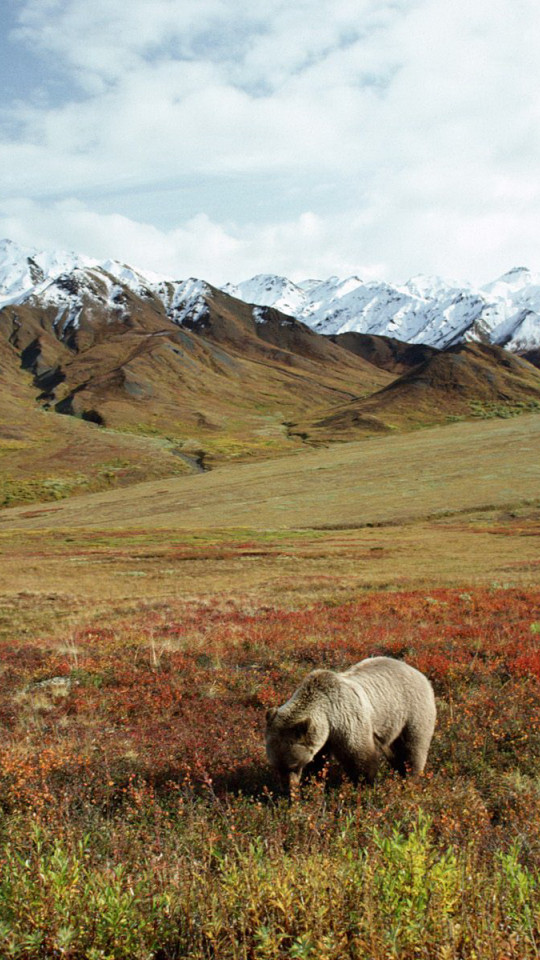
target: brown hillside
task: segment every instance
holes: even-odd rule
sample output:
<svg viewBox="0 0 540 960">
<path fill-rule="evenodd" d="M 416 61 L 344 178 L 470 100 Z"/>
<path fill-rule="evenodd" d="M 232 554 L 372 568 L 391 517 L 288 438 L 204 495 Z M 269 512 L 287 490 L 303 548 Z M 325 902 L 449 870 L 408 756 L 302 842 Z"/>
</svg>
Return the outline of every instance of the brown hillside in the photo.
<svg viewBox="0 0 540 960">
<path fill-rule="evenodd" d="M 1 415 L 5 440 L 10 435 L 12 443 L 24 439 L 26 421 L 33 441 L 38 441 L 41 434 L 56 438 L 40 450 L 40 456 L 57 450 L 69 428 L 59 413 L 70 414 L 114 430 L 142 437 L 167 438 L 179 456 L 164 455 L 172 473 L 185 468 L 181 455 L 204 460 L 205 467 L 217 460 L 251 456 L 267 456 L 299 447 L 301 438 L 288 436 L 288 422 L 368 394 L 390 382 L 391 376 L 278 312 L 269 310 L 259 323 L 254 320 L 250 306 L 209 288 L 205 318 L 180 326 L 169 320 L 160 301 L 152 296 L 140 298 L 123 287 L 112 312 L 108 303 L 89 299 L 75 328 L 65 316 L 58 320 L 58 308 L 33 302 L 0 311 L 0 365 L 4 383 Z M 33 472 L 28 451 L 4 451 L 2 476 L 13 479 Z M 58 456 L 42 468 L 57 475 Z M 148 476 L 156 475 L 153 460 Z M 87 475 L 83 461 L 77 468 Z"/>
<path fill-rule="evenodd" d="M 331 339 L 316 333 L 306 325 L 270 307 L 254 307 L 215 288 L 209 287 L 210 294 L 207 298 L 208 316 L 201 321 L 186 324 L 194 331 L 208 339 L 221 344 L 234 352 L 251 359 L 302 369 L 308 372 L 315 372 L 314 364 L 332 365 L 335 369 L 332 373 L 328 368 L 322 377 L 325 381 L 348 379 L 353 371 L 356 377 L 361 374 L 364 386 L 368 393 L 380 376 L 373 368 L 374 364 L 358 354 L 353 361 L 348 355 L 351 351 L 338 344 L 331 343 Z"/>
<path fill-rule="evenodd" d="M 423 344 L 412 344 L 389 337 L 377 335 L 357 333 L 353 331 L 329 336 L 331 341 L 380 368 L 397 375 L 405 373 L 434 356 L 439 352 L 437 348 Z"/>
<path fill-rule="evenodd" d="M 190 463 L 182 458 L 180 450 L 173 444 L 161 439 L 119 433 L 101 428 L 73 417 L 63 417 L 52 411 L 45 411 L 35 400 L 36 391 L 31 374 L 20 369 L 20 361 L 15 351 L 6 344 L 0 350 L 0 506 L 42 500 L 54 500 L 71 494 L 105 490 L 111 487 L 122 486 L 153 478 L 157 479 L 190 472 Z"/>
<path fill-rule="evenodd" d="M 351 439 L 360 435 L 371 435 L 396 429 L 406 429 L 470 417 L 510 416 L 528 409 L 540 408 L 540 372 L 527 361 L 496 346 L 474 343 L 465 343 L 439 353 L 366 399 L 341 405 L 328 415 L 309 422 L 300 422 L 291 429 L 306 432 L 324 442 L 336 439 Z"/>
</svg>

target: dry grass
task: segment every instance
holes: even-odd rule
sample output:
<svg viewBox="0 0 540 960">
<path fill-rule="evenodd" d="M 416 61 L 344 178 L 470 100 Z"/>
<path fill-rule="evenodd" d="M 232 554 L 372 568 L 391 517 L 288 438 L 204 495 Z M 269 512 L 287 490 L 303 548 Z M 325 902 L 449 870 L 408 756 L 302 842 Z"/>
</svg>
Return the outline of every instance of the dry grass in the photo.
<svg viewBox="0 0 540 960">
<path fill-rule="evenodd" d="M 190 466 L 175 454 L 175 444 L 162 438 L 139 436 L 117 433 L 77 419 L 33 408 L 18 407 L 16 417 L 13 413 L 4 422 L 5 406 L 0 401 L 0 508 L 19 504 L 26 505 L 38 502 L 51 501 L 95 491 L 121 488 L 146 480 L 190 473 Z"/>
<path fill-rule="evenodd" d="M 239 528 L 258 530 L 337 528 L 392 522 L 402 522 L 492 506 L 497 507 L 537 499 L 540 489 L 540 416 L 533 414 L 514 419 L 461 423 L 400 435 L 318 449 L 260 463 L 224 466 L 208 474 L 142 484 L 117 492 L 104 493 L 56 504 L 42 510 L 17 509 L 0 513 L 0 530 L 15 530 L 100 528 L 118 530 L 140 527 L 145 529 L 208 530 Z"/>
<path fill-rule="evenodd" d="M 533 585 L 538 582 L 539 488 L 538 438 L 540 417 L 530 416 L 514 420 L 463 424 L 360 444 L 348 444 L 267 463 L 222 468 L 208 475 L 144 484 L 118 492 L 11 510 L 0 513 L 0 621 L 3 632 L 62 631 L 86 618 L 107 619 L 153 604 L 174 606 L 189 598 L 231 596 L 254 604 L 279 602 L 289 609 L 314 601 L 341 602 L 370 589 L 405 589 L 427 585 Z"/>
<path fill-rule="evenodd" d="M 30 619 L 48 628 L 87 615 L 90 607 L 96 617 L 154 602 L 171 604 L 199 596 L 230 595 L 264 603 L 278 597 L 289 608 L 307 602 L 344 600 L 368 589 L 394 589 L 436 584 L 534 585 L 538 580 L 539 509 L 528 508 L 514 516 L 497 511 L 451 519 L 365 529 L 282 535 L 229 535 L 187 536 L 175 531 L 126 531 L 124 536 L 40 532 L 19 534 L 3 533 L 0 538 L 1 599 L 5 629 L 12 629 L 15 621 Z"/>
</svg>

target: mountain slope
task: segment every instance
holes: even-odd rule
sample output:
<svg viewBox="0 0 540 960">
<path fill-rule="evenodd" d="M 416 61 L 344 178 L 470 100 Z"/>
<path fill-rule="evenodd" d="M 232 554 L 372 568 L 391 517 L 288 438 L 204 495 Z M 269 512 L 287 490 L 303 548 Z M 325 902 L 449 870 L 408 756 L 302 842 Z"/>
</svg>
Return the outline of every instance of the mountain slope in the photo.
<svg viewBox="0 0 540 960">
<path fill-rule="evenodd" d="M 540 369 L 540 347 L 537 347 L 522 353 L 522 357 L 530 363 Z"/>
<path fill-rule="evenodd" d="M 206 468 L 224 460 L 268 457 L 298 449 L 302 443 L 330 442 L 468 416 L 507 413 L 534 407 L 539 396 L 537 369 L 500 348 L 472 342 L 439 352 L 433 347 L 381 335 L 356 333 L 351 313 L 348 332 L 326 336 L 270 305 L 252 305 L 193 277 L 179 282 L 113 261 L 99 262 L 72 254 L 45 254 L 0 242 L 0 387 L 0 475 L 8 498 L 32 496 L 32 473 L 53 495 L 187 470 Z M 378 329 L 389 325 L 419 336 L 427 317 L 443 339 L 456 338 L 467 319 L 466 337 L 511 331 L 505 312 L 474 314 L 480 298 L 439 281 L 417 278 L 398 291 L 387 284 L 364 284 L 357 278 L 295 284 L 260 278 L 248 291 L 260 298 L 287 303 L 291 309 L 308 300 L 326 317 L 325 296 L 334 302 L 333 324 L 338 328 L 346 311 L 364 304 L 364 313 Z M 534 327 L 534 282 L 524 271 L 514 271 L 492 287 L 489 297 L 528 309 L 518 324 L 520 331 Z M 436 314 L 435 302 L 451 304 L 442 317 Z"/>
<path fill-rule="evenodd" d="M 6 397 L 23 389 L 17 410 L 24 408 L 30 423 L 39 415 L 33 436 L 38 436 L 44 425 L 41 408 L 50 412 L 46 429 L 65 434 L 58 412 L 131 434 L 169 439 L 177 454 L 173 472 L 183 468 L 182 456 L 210 465 L 218 460 L 250 456 L 265 456 L 297 448 L 301 441 L 288 435 L 288 422 L 318 409 L 322 412 L 337 403 L 369 394 L 392 380 L 391 375 L 323 338 L 302 324 L 273 310 L 254 309 L 203 282 L 191 280 L 180 283 L 161 279 L 151 284 L 140 274 L 118 265 L 75 264 L 71 270 L 44 279 L 28 293 L 24 270 L 16 297 L 16 278 L 10 286 L 12 301 L 0 311 L 0 366 L 4 372 Z M 4 404 L 0 434 L 12 444 L 23 436 L 23 418 Z M 23 467 L 12 451 L 4 462 L 5 470 L 19 476 Z"/>
<path fill-rule="evenodd" d="M 398 375 L 402 374 L 424 362 L 438 352 L 436 348 L 421 344 L 410 344 L 394 338 L 353 332 L 331 335 L 330 340 L 340 346 L 365 359 L 376 366 Z"/>
<path fill-rule="evenodd" d="M 260 397 L 261 380 L 266 379 L 277 388 L 281 384 L 291 397 L 281 396 L 280 403 L 305 406 L 308 402 L 304 395 L 307 383 L 312 388 L 311 403 L 330 401 L 336 391 L 346 398 L 369 392 L 387 383 L 390 377 L 366 361 L 314 334 L 309 328 L 273 310 L 262 313 L 206 285 L 182 303 L 182 323 L 177 320 L 178 303 L 173 308 L 173 320 L 167 314 L 161 300 L 151 293 L 143 299 L 121 284 L 115 284 L 113 297 L 105 298 L 108 275 L 78 269 L 40 297 L 33 297 L 20 305 L 5 307 L 0 314 L 0 328 L 12 347 L 19 351 L 22 365 L 34 374 L 41 399 L 58 409 L 84 415 L 96 408 L 105 423 L 133 422 L 136 413 L 114 411 L 110 405 L 124 397 L 132 401 L 152 400 L 152 415 L 164 419 L 158 408 L 161 403 L 195 407 L 215 395 L 221 405 L 229 392 L 243 404 Z M 296 386 L 299 379 L 307 382 Z"/>
<path fill-rule="evenodd" d="M 190 472 L 193 468 L 176 445 L 156 437 L 135 436 L 101 428 L 73 417 L 64 417 L 41 408 L 35 401 L 36 392 L 31 374 L 20 369 L 20 360 L 15 350 L 0 346 L 0 506 L 34 501 L 55 500 L 69 495 L 101 490 Z"/>
<path fill-rule="evenodd" d="M 290 428 L 324 442 L 339 439 L 352 439 L 360 435 L 372 435 L 398 429 L 412 429 L 416 427 L 472 417 L 510 416 L 529 410 L 540 410 L 540 371 L 525 360 L 511 354 L 497 346 L 468 343 L 438 353 L 368 398 L 341 405 L 324 417 L 301 421 Z"/>
</svg>

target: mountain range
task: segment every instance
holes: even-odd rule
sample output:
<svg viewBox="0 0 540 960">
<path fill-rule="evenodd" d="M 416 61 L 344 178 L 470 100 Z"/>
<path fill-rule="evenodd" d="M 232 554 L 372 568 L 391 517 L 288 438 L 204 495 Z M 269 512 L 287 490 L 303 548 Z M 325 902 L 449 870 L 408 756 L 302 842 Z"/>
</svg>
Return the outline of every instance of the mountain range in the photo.
<svg viewBox="0 0 540 960">
<path fill-rule="evenodd" d="M 345 440 L 471 416 L 507 415 L 540 406 L 540 373 L 537 368 L 540 339 L 540 284 L 526 270 L 515 270 L 479 291 L 419 277 L 400 288 L 352 279 L 295 283 L 269 275 L 220 289 L 198 279 L 175 280 L 110 260 L 99 261 L 75 254 L 40 252 L 3 240 L 0 253 L 0 503 L 39 499 L 209 467 L 223 460 L 265 457 L 293 451 L 304 444 Z"/>
<path fill-rule="evenodd" d="M 234 286 L 230 284 L 223 288 L 232 295 L 251 303 L 272 306 L 301 320 L 318 332 L 327 335 L 353 332 L 391 337 L 414 344 L 424 344 L 443 349 L 465 340 L 493 343 L 520 352 L 540 346 L 540 279 L 524 268 L 514 268 L 497 280 L 482 287 L 451 283 L 439 278 L 417 277 L 400 286 L 384 282 L 364 281 L 357 277 L 342 279 L 334 277 L 324 281 L 309 280 L 296 285 L 281 276 L 261 275 Z"/>
<path fill-rule="evenodd" d="M 353 332 L 391 337 L 409 343 L 427 345 L 442 349 L 465 340 L 493 343 L 517 352 L 540 348 L 540 278 L 523 267 L 515 267 L 498 279 L 481 287 L 454 283 L 435 277 L 418 276 L 401 285 L 363 280 L 356 276 L 294 283 L 286 278 L 269 274 L 259 275 L 238 284 L 225 284 L 224 292 L 249 304 L 271 307 L 306 324 L 320 334 L 333 335 Z M 146 270 L 142 271 L 113 260 L 99 261 L 77 254 L 26 249 L 8 240 L 0 241 L 0 307 L 39 298 L 64 308 L 65 319 L 72 324 L 77 319 L 76 278 L 88 274 L 100 277 L 103 285 L 101 297 L 108 297 L 111 310 L 118 312 L 122 286 L 139 296 L 153 296 L 161 300 L 170 318 L 181 324 L 187 316 L 194 320 L 201 311 L 210 286 L 202 280 L 192 279 L 178 281 Z M 67 276 L 73 276 L 72 289 L 64 284 Z"/>
</svg>

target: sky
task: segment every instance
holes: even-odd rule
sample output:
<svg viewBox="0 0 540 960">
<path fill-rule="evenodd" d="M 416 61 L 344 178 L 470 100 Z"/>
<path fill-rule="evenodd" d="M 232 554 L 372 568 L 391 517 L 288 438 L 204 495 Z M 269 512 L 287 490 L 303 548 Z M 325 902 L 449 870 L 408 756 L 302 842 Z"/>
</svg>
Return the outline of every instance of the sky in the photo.
<svg viewBox="0 0 540 960">
<path fill-rule="evenodd" d="M 102 259 L 110 257 L 177 278 L 196 276 L 217 284 L 237 282 L 259 273 L 278 273 L 295 280 L 349 275 L 400 282 L 420 273 L 483 284 L 517 265 L 540 269 L 540 3 L 529 0 L 263 0 L 123 0 L 0 0 L 0 235 L 40 249 L 67 249 Z"/>
</svg>

